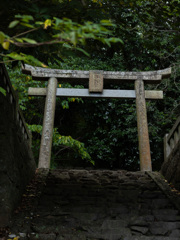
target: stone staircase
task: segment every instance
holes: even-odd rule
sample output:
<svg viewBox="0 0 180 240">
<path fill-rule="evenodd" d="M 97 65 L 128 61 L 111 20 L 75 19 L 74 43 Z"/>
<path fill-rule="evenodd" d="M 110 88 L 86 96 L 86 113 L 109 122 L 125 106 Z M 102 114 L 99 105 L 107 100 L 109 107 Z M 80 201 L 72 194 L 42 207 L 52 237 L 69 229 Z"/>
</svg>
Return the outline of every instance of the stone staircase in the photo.
<svg viewBox="0 0 180 240">
<path fill-rule="evenodd" d="M 18 239 L 28 239 L 33 240 L 37 239 L 44 240 L 142 240 L 176 240 L 180 239 L 180 216 L 178 208 L 174 206 L 172 199 L 172 191 L 164 180 L 156 173 L 156 177 L 162 186 L 165 186 L 166 192 L 163 191 L 152 178 L 151 175 L 143 172 L 136 172 L 101 170 L 52 170 L 48 172 L 37 172 L 35 178 L 29 187 L 28 187 L 23 199 L 22 204 L 17 210 L 11 224 L 8 238 L 20 237 Z M 170 194 L 170 199 L 166 196 Z"/>
</svg>

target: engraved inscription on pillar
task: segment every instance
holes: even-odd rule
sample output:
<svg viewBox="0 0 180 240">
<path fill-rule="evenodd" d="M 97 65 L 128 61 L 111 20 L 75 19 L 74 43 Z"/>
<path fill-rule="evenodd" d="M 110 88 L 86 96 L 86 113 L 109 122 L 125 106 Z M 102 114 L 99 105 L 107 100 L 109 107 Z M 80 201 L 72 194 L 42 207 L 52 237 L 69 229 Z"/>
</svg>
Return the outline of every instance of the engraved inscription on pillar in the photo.
<svg viewBox="0 0 180 240">
<path fill-rule="evenodd" d="M 103 71 L 90 71 L 89 74 L 89 92 L 102 92 L 103 90 Z"/>
</svg>

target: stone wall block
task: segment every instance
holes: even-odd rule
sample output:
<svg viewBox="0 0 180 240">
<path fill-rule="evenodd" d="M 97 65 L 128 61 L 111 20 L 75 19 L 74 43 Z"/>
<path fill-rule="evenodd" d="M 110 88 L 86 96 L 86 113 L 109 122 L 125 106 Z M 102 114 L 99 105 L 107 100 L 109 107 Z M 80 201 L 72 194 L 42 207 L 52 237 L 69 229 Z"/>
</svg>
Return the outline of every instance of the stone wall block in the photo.
<svg viewBox="0 0 180 240">
<path fill-rule="evenodd" d="M 166 162 L 164 162 L 161 168 L 161 172 L 164 177 L 170 182 L 179 190 L 180 190 L 180 150 L 179 152 L 180 146 L 180 139 L 177 144 L 171 153 Z"/>
<path fill-rule="evenodd" d="M 24 190 L 26 186 L 32 178 L 35 172 L 35 163 L 32 152 L 27 141 L 24 137 L 22 130 L 22 127 L 17 120 L 17 111 L 19 111 L 19 107 L 17 106 L 16 95 L 12 87 L 6 70 L 4 65 L 0 64 L 0 68 L 2 73 L 0 76 L 0 86 L 6 90 L 7 90 L 6 96 L 0 93 L 0 167 L 1 165 L 0 172 L 0 228 L 7 226 L 10 219 L 13 211 L 18 205 Z M 25 122 L 22 122 L 23 127 Z M 5 77 L 6 81 L 3 81 Z"/>
</svg>

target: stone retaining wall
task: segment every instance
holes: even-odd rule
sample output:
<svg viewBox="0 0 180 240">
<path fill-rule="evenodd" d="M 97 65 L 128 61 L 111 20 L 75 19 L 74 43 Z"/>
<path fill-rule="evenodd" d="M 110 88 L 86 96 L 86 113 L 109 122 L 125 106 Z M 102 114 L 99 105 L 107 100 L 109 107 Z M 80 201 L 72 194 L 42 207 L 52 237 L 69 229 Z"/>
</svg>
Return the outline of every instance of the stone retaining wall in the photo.
<svg viewBox="0 0 180 240">
<path fill-rule="evenodd" d="M 0 92 L 0 227 L 3 227 L 7 225 L 10 219 L 12 212 L 19 202 L 21 198 L 24 189 L 27 184 L 30 180 L 34 174 L 35 170 L 35 163 L 30 146 L 31 142 L 31 137 L 26 126 L 24 119 L 18 105 L 18 101 L 15 93 L 13 89 L 6 70 L 5 66 L 2 64 L 0 64 L 0 86 L 6 90 L 6 97 Z"/>
<path fill-rule="evenodd" d="M 166 179 L 167 179 L 169 183 L 172 183 L 179 191 L 180 189 L 180 140 L 179 140 L 176 146 L 171 153 L 168 158 L 167 161 L 164 162 L 161 169 L 161 172 Z"/>
<path fill-rule="evenodd" d="M 179 116 L 174 125 L 168 134 L 165 135 L 164 140 L 164 162 L 161 169 L 161 172 L 163 175 L 168 181 L 168 182 L 173 184 L 176 188 L 180 190 L 180 116 Z"/>
</svg>

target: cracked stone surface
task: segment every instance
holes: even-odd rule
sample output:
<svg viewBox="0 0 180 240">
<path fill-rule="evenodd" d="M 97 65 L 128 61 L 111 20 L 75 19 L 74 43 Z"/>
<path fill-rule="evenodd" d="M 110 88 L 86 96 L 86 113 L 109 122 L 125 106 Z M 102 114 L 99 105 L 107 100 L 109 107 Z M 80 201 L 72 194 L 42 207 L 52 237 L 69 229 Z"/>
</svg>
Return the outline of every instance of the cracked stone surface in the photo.
<svg viewBox="0 0 180 240">
<path fill-rule="evenodd" d="M 180 216 L 179 212 L 152 179 L 150 176 L 142 172 L 136 172 L 101 170 L 52 170 L 36 184 L 36 189 L 34 193 L 26 193 L 28 198 L 32 204 L 23 211 L 17 211 L 12 220 L 10 228 L 10 232 L 24 240 L 28 239 L 33 240 L 37 239 L 50 240 L 146 240 L 164 240 L 168 239 L 173 240 L 179 239 L 180 233 Z M 29 195 L 33 195 L 32 199 Z"/>
</svg>

